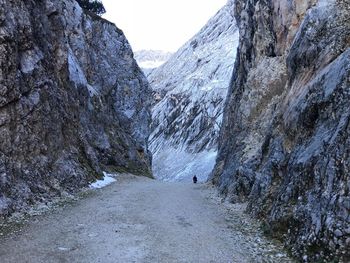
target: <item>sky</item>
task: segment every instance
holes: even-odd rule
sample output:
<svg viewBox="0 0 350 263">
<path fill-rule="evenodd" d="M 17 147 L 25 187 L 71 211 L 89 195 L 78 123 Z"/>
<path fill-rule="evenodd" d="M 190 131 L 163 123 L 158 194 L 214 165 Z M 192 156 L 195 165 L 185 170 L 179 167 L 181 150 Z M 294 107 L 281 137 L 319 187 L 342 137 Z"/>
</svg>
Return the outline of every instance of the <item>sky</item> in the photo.
<svg viewBox="0 0 350 263">
<path fill-rule="evenodd" d="M 227 0 L 102 0 L 107 12 L 102 16 L 115 24 L 123 31 L 130 43 L 134 52 L 143 49 L 148 49 L 170 51 L 175 51 L 179 48 L 202 28 L 211 17 L 215 15 L 218 10 L 226 4 Z"/>
</svg>

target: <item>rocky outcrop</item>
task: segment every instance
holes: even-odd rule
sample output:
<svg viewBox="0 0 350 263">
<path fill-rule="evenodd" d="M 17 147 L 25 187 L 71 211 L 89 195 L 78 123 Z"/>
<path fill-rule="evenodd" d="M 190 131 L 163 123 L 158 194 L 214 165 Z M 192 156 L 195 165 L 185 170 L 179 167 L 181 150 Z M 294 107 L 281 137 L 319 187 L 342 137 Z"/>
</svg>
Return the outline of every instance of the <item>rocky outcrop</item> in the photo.
<svg viewBox="0 0 350 263">
<path fill-rule="evenodd" d="M 214 183 L 233 201 L 249 201 L 248 210 L 254 215 L 263 219 L 267 230 L 271 233 L 283 238 L 296 256 L 305 261 L 332 260 L 350 261 L 350 151 L 350 117 L 349 113 L 350 97 L 350 9 L 348 1 L 340 0 L 279 0 L 273 1 L 237 0 L 235 10 L 240 32 L 240 43 L 234 72 L 225 107 L 223 125 L 219 141 L 219 152 L 215 169 L 211 175 Z"/>
<path fill-rule="evenodd" d="M 223 106 L 234 63 L 238 41 L 238 30 L 234 20 L 233 9 L 234 1 L 229 1 L 195 36 L 186 43 L 162 66 L 152 71 L 148 78 L 154 93 L 155 104 L 152 110 L 152 132 L 150 138 L 150 148 L 153 154 L 153 170 L 156 177 L 166 180 L 190 180 L 195 173 L 201 181 L 205 181 L 215 162 L 218 136 L 222 118 Z"/>
<path fill-rule="evenodd" d="M 74 0 L 55 1 L 51 0 L 33 1 L 24 1 L 0 0 L 0 185 L 0 215 L 7 215 L 37 201 L 44 201 L 65 191 L 73 191 L 86 185 L 102 175 L 102 171 L 127 171 L 151 176 L 150 167 L 150 155 L 147 148 L 150 117 L 149 109 L 151 93 L 146 79 L 133 58 L 133 53 L 123 33 L 115 25 L 92 14 L 84 12 Z"/>
</svg>

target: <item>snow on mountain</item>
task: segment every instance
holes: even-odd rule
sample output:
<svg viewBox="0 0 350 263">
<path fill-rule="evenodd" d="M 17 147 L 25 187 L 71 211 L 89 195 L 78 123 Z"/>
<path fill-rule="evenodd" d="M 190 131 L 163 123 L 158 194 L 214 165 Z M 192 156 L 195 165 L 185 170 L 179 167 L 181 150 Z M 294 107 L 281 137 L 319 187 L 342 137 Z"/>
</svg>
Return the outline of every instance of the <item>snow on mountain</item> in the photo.
<svg viewBox="0 0 350 263">
<path fill-rule="evenodd" d="M 160 66 L 166 62 L 172 55 L 174 53 L 160 50 L 139 50 L 134 53 L 134 57 L 140 67 L 146 74 L 146 75 L 150 73 L 152 69 L 154 69 Z"/>
<path fill-rule="evenodd" d="M 233 14 L 234 2 L 230 0 L 195 36 L 186 43 L 164 64 L 151 72 L 148 78 L 154 93 L 155 104 L 152 113 L 152 133 L 149 140 L 151 150 L 153 154 L 153 168 L 155 177 L 165 180 L 172 181 L 189 180 L 195 173 L 200 181 L 205 181 L 215 162 L 218 136 L 222 118 L 223 106 L 232 73 L 238 43 L 239 35 Z"/>
</svg>

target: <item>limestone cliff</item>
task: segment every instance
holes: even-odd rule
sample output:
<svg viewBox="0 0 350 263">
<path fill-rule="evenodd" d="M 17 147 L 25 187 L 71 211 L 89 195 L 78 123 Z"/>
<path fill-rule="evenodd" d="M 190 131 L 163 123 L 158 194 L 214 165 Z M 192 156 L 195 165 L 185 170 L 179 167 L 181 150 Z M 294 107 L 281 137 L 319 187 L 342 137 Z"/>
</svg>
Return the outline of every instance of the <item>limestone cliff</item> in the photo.
<svg viewBox="0 0 350 263">
<path fill-rule="evenodd" d="M 341 0 L 264 0 L 236 0 L 235 14 L 240 30 L 240 43 L 233 76 L 227 98 L 222 128 L 219 141 L 219 152 L 215 169 L 212 174 L 212 181 L 233 201 L 249 201 L 249 212 L 264 220 L 267 231 L 282 238 L 292 250 L 293 254 L 306 261 L 326 260 L 350 260 L 350 125 L 350 12 L 349 1 Z"/>
<path fill-rule="evenodd" d="M 152 132 L 150 136 L 150 148 L 153 154 L 153 168 L 155 176 L 162 179 L 172 181 L 191 180 L 194 173 L 201 181 L 205 181 L 214 165 L 217 151 L 217 141 L 222 118 L 223 107 L 235 59 L 238 42 L 238 29 L 235 22 L 233 8 L 235 2 L 231 0 L 218 11 L 197 34 L 188 41 L 160 67 L 153 70 L 148 77 L 149 81 L 154 92 L 155 104 L 152 109 Z"/>
<path fill-rule="evenodd" d="M 59 195 L 65 191 L 72 191 L 101 176 L 102 171 L 128 171 L 141 174 L 150 175 L 150 156 L 147 146 L 150 117 L 150 90 L 146 79 L 133 58 L 133 53 L 123 33 L 115 25 L 92 14 L 84 12 L 74 0 L 55 0 L 24 1 L 0 0 L 0 192 L 0 215 L 6 215 L 27 205 Z"/>
</svg>

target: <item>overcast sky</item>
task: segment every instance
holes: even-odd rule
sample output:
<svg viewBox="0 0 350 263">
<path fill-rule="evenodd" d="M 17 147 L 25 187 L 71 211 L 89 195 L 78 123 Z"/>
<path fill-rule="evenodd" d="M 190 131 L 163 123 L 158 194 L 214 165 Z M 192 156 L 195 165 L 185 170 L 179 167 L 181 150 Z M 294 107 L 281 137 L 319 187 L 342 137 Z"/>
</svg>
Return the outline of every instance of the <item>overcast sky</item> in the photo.
<svg viewBox="0 0 350 263">
<path fill-rule="evenodd" d="M 225 4 L 227 0 L 102 0 L 107 12 L 103 17 L 115 23 L 124 32 L 130 43 L 134 51 L 142 49 L 155 49 L 169 51 L 175 51 L 195 34 L 199 31 L 202 26 Z"/>
</svg>

